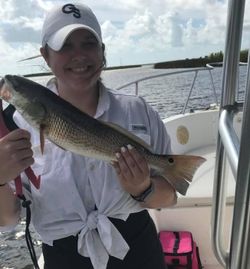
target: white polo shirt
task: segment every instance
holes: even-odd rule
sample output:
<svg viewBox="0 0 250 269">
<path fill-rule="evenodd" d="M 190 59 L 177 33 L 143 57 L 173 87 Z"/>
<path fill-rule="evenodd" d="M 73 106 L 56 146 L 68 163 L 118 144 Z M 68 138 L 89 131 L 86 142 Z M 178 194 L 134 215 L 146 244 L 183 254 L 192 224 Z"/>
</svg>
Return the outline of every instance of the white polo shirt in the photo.
<svg viewBox="0 0 250 269">
<path fill-rule="evenodd" d="M 35 162 L 32 168 L 36 175 L 41 175 L 41 186 L 38 190 L 23 177 L 25 184 L 25 194 L 27 198 L 31 199 L 32 221 L 35 229 L 41 237 L 42 241 L 49 245 L 53 245 L 54 240 L 78 234 L 78 252 L 82 255 L 90 258 L 95 269 L 103 269 L 107 266 L 109 255 L 123 259 L 130 248 L 114 225 L 110 222 L 109 217 L 126 220 L 130 213 L 142 211 L 140 204 L 131 198 L 129 194 L 122 189 L 112 166 L 102 161 L 77 155 L 62 149 L 46 140 L 44 154 L 41 156 L 39 133 L 30 127 L 16 111 L 14 118 L 18 126 L 30 131 L 34 154 Z M 100 86 L 99 101 L 95 118 L 114 123 L 119 125 L 140 137 L 152 147 L 153 152 L 160 154 L 166 154 L 171 152 L 170 139 L 159 116 L 141 97 L 122 94 Z M 47 86 L 54 92 L 57 93 L 56 85 L 50 82 Z"/>
</svg>

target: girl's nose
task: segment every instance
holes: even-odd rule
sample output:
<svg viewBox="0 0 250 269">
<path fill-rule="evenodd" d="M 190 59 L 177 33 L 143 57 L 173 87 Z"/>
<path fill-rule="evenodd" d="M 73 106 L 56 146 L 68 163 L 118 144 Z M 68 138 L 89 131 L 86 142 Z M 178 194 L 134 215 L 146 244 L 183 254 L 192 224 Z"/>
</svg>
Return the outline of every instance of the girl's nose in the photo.
<svg viewBox="0 0 250 269">
<path fill-rule="evenodd" d="M 86 57 L 86 50 L 84 50 L 82 46 L 78 45 L 79 46 L 74 45 L 76 46 L 73 46 L 71 51 L 72 57 Z"/>
</svg>

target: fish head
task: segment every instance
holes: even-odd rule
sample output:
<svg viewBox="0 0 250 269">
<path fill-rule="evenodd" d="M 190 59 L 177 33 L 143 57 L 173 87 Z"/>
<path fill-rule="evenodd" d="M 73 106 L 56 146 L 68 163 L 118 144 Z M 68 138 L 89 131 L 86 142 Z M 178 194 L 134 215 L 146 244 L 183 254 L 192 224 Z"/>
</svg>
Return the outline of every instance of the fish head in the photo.
<svg viewBox="0 0 250 269">
<path fill-rule="evenodd" d="M 23 117 L 35 127 L 40 126 L 44 121 L 46 117 L 47 111 L 46 113 L 46 108 L 43 103 L 43 100 L 39 98 L 42 94 L 41 89 L 37 86 L 38 84 L 30 80 L 18 76 L 6 75 L 0 82 L 0 98 L 8 103 L 13 105 L 19 113 L 23 115 Z"/>
</svg>

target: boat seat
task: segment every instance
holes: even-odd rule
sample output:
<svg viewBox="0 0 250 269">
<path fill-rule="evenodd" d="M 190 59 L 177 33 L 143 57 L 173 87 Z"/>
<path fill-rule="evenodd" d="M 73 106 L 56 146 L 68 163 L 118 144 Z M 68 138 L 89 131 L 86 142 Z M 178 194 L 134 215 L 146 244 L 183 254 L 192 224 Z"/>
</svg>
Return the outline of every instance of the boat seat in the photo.
<svg viewBox="0 0 250 269">
<path fill-rule="evenodd" d="M 197 171 L 194 176 L 193 180 L 187 192 L 186 196 L 179 195 L 178 202 L 176 206 L 178 207 L 199 206 L 207 206 L 212 204 L 213 187 L 214 177 L 215 155 L 215 145 L 209 145 L 204 147 L 193 150 L 186 153 L 188 155 L 198 155 L 204 157 L 207 161 L 203 164 L 201 166 Z M 227 162 L 226 166 L 227 190 L 227 194 L 226 195 L 227 199 L 227 203 L 233 203 L 234 199 L 235 185 L 235 180 L 232 173 L 228 163 Z"/>
</svg>

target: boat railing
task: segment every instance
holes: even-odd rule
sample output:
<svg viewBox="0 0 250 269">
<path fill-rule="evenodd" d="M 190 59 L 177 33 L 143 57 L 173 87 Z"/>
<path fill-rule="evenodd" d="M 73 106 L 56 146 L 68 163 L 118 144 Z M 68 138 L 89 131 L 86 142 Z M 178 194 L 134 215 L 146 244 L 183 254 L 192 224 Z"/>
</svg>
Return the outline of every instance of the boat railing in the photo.
<svg viewBox="0 0 250 269">
<path fill-rule="evenodd" d="M 214 82 L 211 70 L 213 70 L 214 66 L 208 66 L 204 67 L 194 68 L 190 68 L 183 70 L 171 71 L 164 73 L 152 75 L 134 80 L 135 81 L 130 82 L 116 88 L 116 90 L 119 90 L 127 88 L 130 86 L 134 86 L 135 88 L 135 95 L 139 95 L 139 84 L 144 81 L 154 79 L 156 78 L 169 76 L 182 74 L 185 73 L 189 73 L 193 72 L 194 76 L 184 105 L 181 113 L 183 114 L 185 113 L 192 94 L 197 78 L 198 73 L 204 71 L 210 72 L 209 73 L 209 74 L 212 90 L 212 94 L 214 101 L 215 104 L 218 105 L 218 101 Z"/>
<path fill-rule="evenodd" d="M 240 53 L 243 23 L 245 3 L 245 0 L 232 0 L 228 2 L 228 11 L 227 28 L 223 66 L 222 89 L 222 95 L 220 107 L 219 128 L 217 143 L 217 147 L 215 173 L 213 196 L 212 229 L 212 243 L 214 251 L 218 260 L 224 268 L 231 269 L 243 269 L 250 268 L 250 259 L 249 255 L 250 247 L 250 147 L 246 146 L 249 142 L 250 132 L 250 70 L 248 65 L 247 79 L 243 112 L 243 120 L 240 140 L 237 138 L 233 126 L 233 119 L 239 108 L 235 100 L 238 84 L 239 65 L 238 65 Z M 232 230 L 229 242 L 230 244 L 229 250 L 224 246 L 222 237 L 223 225 L 223 218 L 226 205 L 226 201 L 225 197 L 227 181 L 224 172 L 225 159 L 228 159 L 236 180 L 235 198 L 232 225 Z M 250 57 L 248 57 L 248 64 L 250 60 Z"/>
<path fill-rule="evenodd" d="M 215 67 L 222 67 L 223 66 L 223 62 L 213 62 L 212 63 L 208 63 L 207 62 L 206 67 L 214 68 Z M 246 62 L 239 62 L 239 66 L 246 66 L 249 64 Z"/>
</svg>

